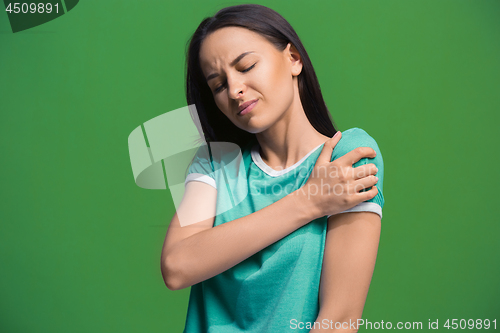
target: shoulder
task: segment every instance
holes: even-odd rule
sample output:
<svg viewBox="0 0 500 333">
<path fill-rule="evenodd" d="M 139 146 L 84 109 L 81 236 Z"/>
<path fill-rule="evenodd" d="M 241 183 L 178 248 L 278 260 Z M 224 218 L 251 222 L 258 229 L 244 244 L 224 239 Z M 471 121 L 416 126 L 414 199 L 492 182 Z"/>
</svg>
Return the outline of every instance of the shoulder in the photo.
<svg viewBox="0 0 500 333">
<path fill-rule="evenodd" d="M 378 150 L 378 145 L 375 139 L 364 130 L 360 128 L 355 127 L 344 131 L 342 131 L 342 136 L 340 140 L 337 144 L 334 151 L 336 150 L 340 153 L 346 153 L 358 147 L 369 147 L 374 149 L 377 148 Z"/>
<path fill-rule="evenodd" d="M 381 161 L 382 157 L 378 144 L 375 139 L 364 130 L 360 128 L 355 127 L 344 131 L 342 131 L 342 136 L 333 151 L 332 157 L 332 161 L 343 156 L 349 152 L 359 147 L 369 147 L 376 151 L 377 156 L 376 159 Z"/>
<path fill-rule="evenodd" d="M 236 174 L 243 164 L 241 163 L 243 156 L 240 146 L 234 143 L 226 142 L 209 142 L 208 144 L 204 144 L 197 148 L 196 148 L 187 172 L 187 176 L 190 180 L 194 177 L 199 177 L 200 174 L 208 176 L 216 180 L 225 175 L 224 179 L 226 179 L 229 175 Z M 244 146 L 244 152 L 250 151 L 250 147 Z M 196 174 L 190 177 L 189 174 Z"/>
<path fill-rule="evenodd" d="M 332 154 L 332 161 L 343 156 L 353 150 L 359 147 L 370 147 L 376 152 L 376 156 L 373 158 L 363 157 L 353 164 L 353 168 L 370 163 L 374 164 L 379 171 L 375 174 L 379 179 L 377 183 L 378 193 L 375 197 L 367 201 L 378 204 L 381 209 L 384 205 L 383 189 L 384 169 L 384 164 L 381 151 L 375 139 L 364 130 L 360 128 L 355 127 L 344 131 L 343 130 L 341 138 L 335 147 Z M 350 211 L 361 211 L 362 205 L 366 205 L 366 203 L 362 203 L 360 207 L 355 207 Z M 381 210 L 379 214 L 381 217 Z"/>
<path fill-rule="evenodd" d="M 367 147 L 371 148 L 375 151 L 376 155 L 374 158 L 364 157 L 353 164 L 353 168 L 370 163 L 375 164 L 378 170 L 377 176 L 379 177 L 379 189 L 382 189 L 382 182 L 384 171 L 384 164 L 382 154 L 375 139 L 364 130 L 360 128 L 355 127 L 344 131 L 343 130 L 341 138 L 335 147 L 332 154 L 332 161 L 341 157 L 359 147 Z"/>
</svg>

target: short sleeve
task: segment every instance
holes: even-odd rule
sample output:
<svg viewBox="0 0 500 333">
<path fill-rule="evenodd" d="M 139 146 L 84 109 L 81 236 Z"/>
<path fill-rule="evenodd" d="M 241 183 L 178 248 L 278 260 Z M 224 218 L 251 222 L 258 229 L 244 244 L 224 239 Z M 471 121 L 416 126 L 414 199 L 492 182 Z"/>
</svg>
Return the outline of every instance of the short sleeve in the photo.
<svg viewBox="0 0 500 333">
<path fill-rule="evenodd" d="M 208 145 L 201 145 L 197 150 L 195 154 L 193 159 L 188 168 L 187 175 L 185 180 L 185 184 L 191 181 L 198 181 L 206 183 L 212 186 L 217 189 L 215 178 L 215 174 L 212 160 L 210 151 Z"/>
<path fill-rule="evenodd" d="M 353 168 L 363 165 L 372 163 L 376 165 L 378 172 L 374 175 L 378 177 L 378 181 L 376 185 L 378 189 L 377 195 L 373 198 L 359 204 L 354 207 L 342 212 L 352 212 L 369 211 L 377 213 L 382 219 L 382 209 L 384 205 L 383 188 L 384 169 L 383 158 L 377 143 L 367 132 L 359 128 L 352 128 L 343 132 L 342 133 L 342 137 L 335 147 L 332 154 L 332 161 L 341 157 L 353 150 L 359 147 L 369 147 L 375 150 L 377 156 L 373 158 L 363 158 L 353 164 Z"/>
</svg>

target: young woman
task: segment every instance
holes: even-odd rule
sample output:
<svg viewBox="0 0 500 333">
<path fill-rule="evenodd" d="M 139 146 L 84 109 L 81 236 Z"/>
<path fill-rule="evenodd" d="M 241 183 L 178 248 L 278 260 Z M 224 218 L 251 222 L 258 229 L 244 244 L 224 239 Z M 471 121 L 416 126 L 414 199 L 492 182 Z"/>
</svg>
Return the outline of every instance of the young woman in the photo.
<svg viewBox="0 0 500 333">
<path fill-rule="evenodd" d="M 271 332 L 308 331 L 312 332 L 357 331 L 356 320 L 361 317 L 375 263 L 380 234 L 383 199 L 382 190 L 383 160 L 376 142 L 363 129 L 353 128 L 340 133 L 335 128 L 321 94 L 318 81 L 308 56 L 299 38 L 286 20 L 273 10 L 259 5 L 239 5 L 222 9 L 215 16 L 203 20 L 191 39 L 187 59 L 187 102 L 196 106 L 207 146 L 201 146 L 188 170 L 184 197 L 168 228 L 161 256 L 162 275 L 168 288 L 174 290 L 191 287 L 185 332 Z M 234 173 L 228 172 L 228 154 L 216 152 L 216 142 L 233 142 L 242 150 Z"/>
</svg>

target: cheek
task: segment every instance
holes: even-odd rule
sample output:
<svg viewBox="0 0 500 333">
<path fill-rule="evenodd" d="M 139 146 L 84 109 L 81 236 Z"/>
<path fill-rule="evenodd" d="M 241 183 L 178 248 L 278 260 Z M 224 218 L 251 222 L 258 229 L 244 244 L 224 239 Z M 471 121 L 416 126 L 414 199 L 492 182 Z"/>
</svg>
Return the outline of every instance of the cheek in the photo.
<svg viewBox="0 0 500 333">
<path fill-rule="evenodd" d="M 270 103 L 275 107 L 281 110 L 288 108 L 292 101 L 294 92 L 293 85 L 293 80 L 291 75 L 286 70 L 285 66 L 275 66 L 274 68 L 270 68 L 269 73 L 263 81 L 262 79 L 262 84 L 265 89 L 267 93 L 267 98 Z"/>
</svg>

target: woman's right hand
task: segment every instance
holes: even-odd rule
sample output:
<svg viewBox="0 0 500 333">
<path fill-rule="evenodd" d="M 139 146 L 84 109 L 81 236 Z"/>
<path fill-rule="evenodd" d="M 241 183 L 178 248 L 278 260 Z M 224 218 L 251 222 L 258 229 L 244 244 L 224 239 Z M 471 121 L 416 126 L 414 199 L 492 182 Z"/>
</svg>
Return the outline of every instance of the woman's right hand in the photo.
<svg viewBox="0 0 500 333">
<path fill-rule="evenodd" d="M 310 203 L 311 212 L 315 215 L 314 218 L 330 215 L 335 215 L 355 206 L 360 203 L 371 199 L 377 195 L 378 191 L 375 185 L 379 179 L 375 175 L 379 169 L 372 163 L 353 168 L 352 165 L 364 157 L 373 158 L 376 156 L 376 152 L 371 148 L 367 147 L 359 147 L 351 151 L 338 159 L 331 161 L 333 150 L 341 138 L 341 134 L 339 130 L 335 136 L 326 141 L 313 169 L 309 178 L 302 188 L 296 190 Z M 373 187 L 370 190 L 359 192 L 369 187 Z"/>
</svg>

